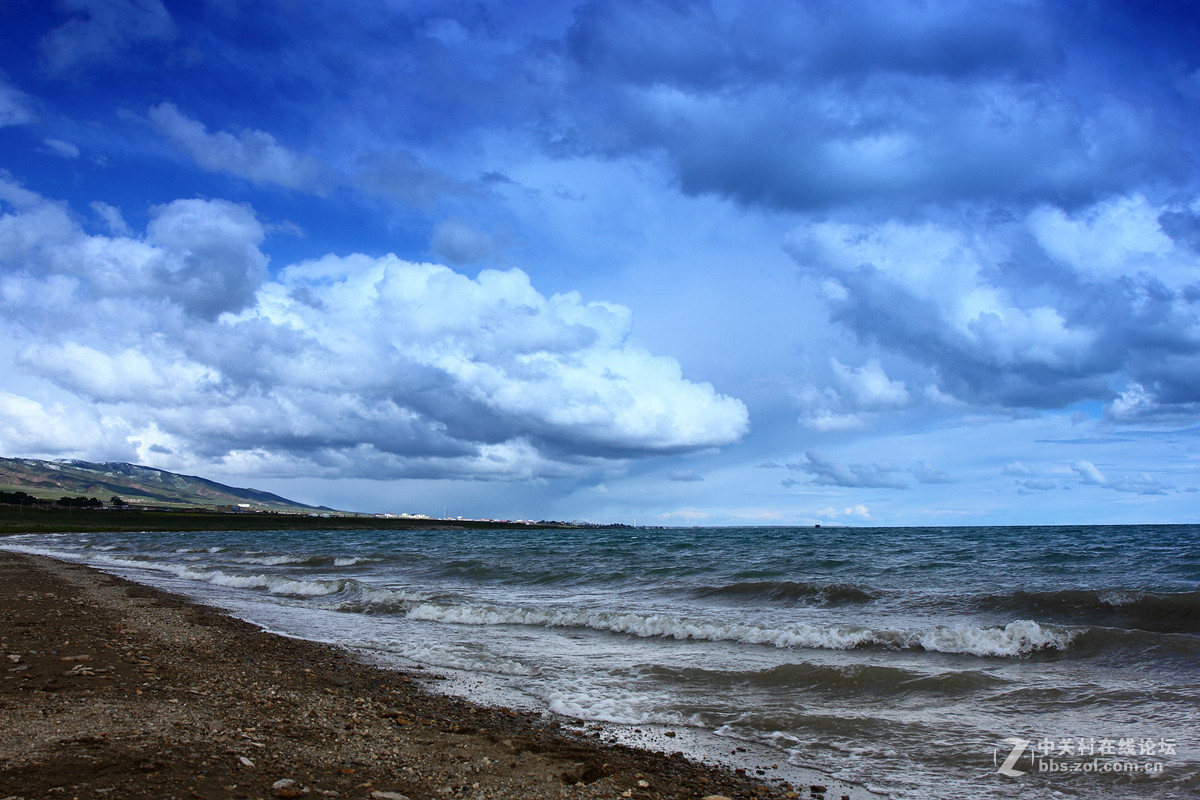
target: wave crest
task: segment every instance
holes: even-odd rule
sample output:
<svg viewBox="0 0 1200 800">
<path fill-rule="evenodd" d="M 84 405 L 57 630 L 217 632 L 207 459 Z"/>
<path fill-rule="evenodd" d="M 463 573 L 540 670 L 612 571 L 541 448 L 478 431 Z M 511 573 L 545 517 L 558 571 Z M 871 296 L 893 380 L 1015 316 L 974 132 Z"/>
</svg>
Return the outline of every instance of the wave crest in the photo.
<svg viewBox="0 0 1200 800">
<path fill-rule="evenodd" d="M 413 605 L 406 614 L 410 619 L 470 625 L 533 625 L 547 627 L 582 628 L 632 635 L 645 638 L 656 637 L 705 641 L 730 641 L 787 648 L 851 649 L 872 646 L 974 655 L 984 657 L 1021 657 L 1043 650 L 1066 650 L 1075 634 L 1044 627 L 1031 620 L 1019 620 L 1000 627 L 982 627 L 966 625 L 940 625 L 917 629 L 876 629 L 861 627 L 799 623 L 782 628 L 689 619 L 668 615 L 586 611 L 574 609 L 543 609 L 458 605 L 428 602 Z"/>
</svg>

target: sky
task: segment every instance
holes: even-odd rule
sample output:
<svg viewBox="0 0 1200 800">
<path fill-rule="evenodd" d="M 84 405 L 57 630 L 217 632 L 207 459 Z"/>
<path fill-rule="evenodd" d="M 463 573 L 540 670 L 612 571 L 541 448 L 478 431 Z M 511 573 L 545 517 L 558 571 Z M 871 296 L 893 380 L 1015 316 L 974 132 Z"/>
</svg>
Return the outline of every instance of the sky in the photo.
<svg viewBox="0 0 1200 800">
<path fill-rule="evenodd" d="M 354 511 L 663 525 L 925 525 L 1197 522 L 1200 510 L 1200 10 L 1197 2 L 832 2 L 589 2 L 264 0 L 0 0 L 0 455 L 134 462 Z"/>
</svg>

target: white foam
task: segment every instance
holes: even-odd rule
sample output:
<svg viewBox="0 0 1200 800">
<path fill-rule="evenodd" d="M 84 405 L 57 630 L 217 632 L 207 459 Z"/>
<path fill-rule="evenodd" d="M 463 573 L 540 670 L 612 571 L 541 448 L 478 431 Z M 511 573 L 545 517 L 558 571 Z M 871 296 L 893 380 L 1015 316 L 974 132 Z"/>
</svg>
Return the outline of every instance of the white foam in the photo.
<svg viewBox="0 0 1200 800">
<path fill-rule="evenodd" d="M 644 709 L 652 702 L 648 697 L 606 691 L 601 694 L 593 694 L 583 690 L 567 691 L 556 690 L 548 693 L 545 698 L 546 706 L 551 712 L 576 719 L 623 724 L 643 724 L 652 721 L 652 716 Z"/>
<path fill-rule="evenodd" d="M 312 558 L 308 556 L 280 555 L 282 556 L 245 556 L 229 559 L 234 563 L 268 566 L 277 566 L 303 563 L 308 561 Z"/>
<path fill-rule="evenodd" d="M 1020 620 L 1008 624 L 1001 628 L 990 627 L 984 628 L 964 625 L 940 626 L 920 632 L 912 638 L 925 650 L 950 653 L 966 653 L 980 656 L 1015 657 L 1046 649 L 1066 649 L 1074 636 L 1068 632 L 1054 632 L 1030 620 Z"/>
<path fill-rule="evenodd" d="M 1044 649 L 1063 649 L 1070 644 L 1073 634 L 1055 632 L 1027 620 L 1010 623 L 1002 628 L 960 625 L 910 629 L 874 629 L 861 627 L 799 623 L 781 629 L 735 623 L 688 619 L 667 615 L 583 611 L 571 609 L 537 609 L 419 603 L 407 612 L 410 619 L 474 625 L 533 625 L 549 627 L 582 627 L 644 637 L 672 638 L 680 640 L 723 641 L 770 645 L 780 648 L 814 648 L 843 650 L 868 645 L 879 645 L 905 649 L 919 648 L 938 652 L 1013 657 Z"/>
<path fill-rule="evenodd" d="M 402 609 L 413 603 L 418 603 L 430 600 L 432 596 L 427 593 L 377 587 L 364 584 L 356 584 L 359 598 L 363 603 L 385 609 L 390 608 Z"/>
<path fill-rule="evenodd" d="M 541 671 L 538 667 L 524 663 L 516 659 L 504 657 L 484 650 L 468 648 L 460 646 L 433 646 L 415 647 L 406 644 L 403 656 L 427 667 L 457 670 L 473 674 L 481 672 L 504 676 L 531 677 L 540 675 Z M 391 642 L 368 642 L 366 647 L 388 652 L 395 646 Z"/>
<path fill-rule="evenodd" d="M 324 596 L 334 594 L 342 590 L 345 585 L 345 581 L 329 580 L 297 580 L 283 576 L 255 574 L 243 575 L 232 575 L 219 570 L 199 570 L 185 568 L 176 572 L 179 578 L 233 588 L 264 589 L 272 594 L 303 596 Z"/>
</svg>

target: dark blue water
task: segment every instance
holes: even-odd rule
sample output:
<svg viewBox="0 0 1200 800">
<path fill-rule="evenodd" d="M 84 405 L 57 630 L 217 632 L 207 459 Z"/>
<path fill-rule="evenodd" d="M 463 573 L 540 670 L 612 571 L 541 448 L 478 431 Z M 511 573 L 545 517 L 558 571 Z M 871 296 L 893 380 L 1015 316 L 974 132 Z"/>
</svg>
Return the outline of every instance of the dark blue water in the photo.
<svg viewBox="0 0 1200 800">
<path fill-rule="evenodd" d="M 326 532 L 57 535 L 6 538 L 0 547 L 54 554 L 217 603 L 277 631 L 343 644 L 386 663 L 429 668 L 451 677 L 452 686 L 479 699 L 535 708 L 624 730 L 666 733 L 705 757 L 753 741 L 778 762 L 804 765 L 896 797 L 1193 797 L 1200 791 L 1200 526 L 1084 526 L 1035 528 L 747 528 L 500 531 Z"/>
</svg>

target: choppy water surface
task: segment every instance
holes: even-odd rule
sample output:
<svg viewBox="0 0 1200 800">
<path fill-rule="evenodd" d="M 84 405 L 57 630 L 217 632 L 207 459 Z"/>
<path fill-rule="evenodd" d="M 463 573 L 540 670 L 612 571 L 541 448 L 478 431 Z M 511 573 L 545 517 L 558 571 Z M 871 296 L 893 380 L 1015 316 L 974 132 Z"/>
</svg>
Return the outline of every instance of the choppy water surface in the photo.
<svg viewBox="0 0 1200 800">
<path fill-rule="evenodd" d="M 492 531 L 236 532 L 30 535 L 0 540 L 0 547 L 68 558 L 217 604 L 275 631 L 347 645 L 386 662 L 427 667 L 455 678 L 455 685 L 481 699 L 541 709 L 583 720 L 680 731 L 679 742 L 737 745 L 739 739 L 773 747 L 779 760 L 810 766 L 896 797 L 1194 797 L 1200 791 L 1200 530 L 1197 526 L 901 529 L 722 528 Z"/>
</svg>

